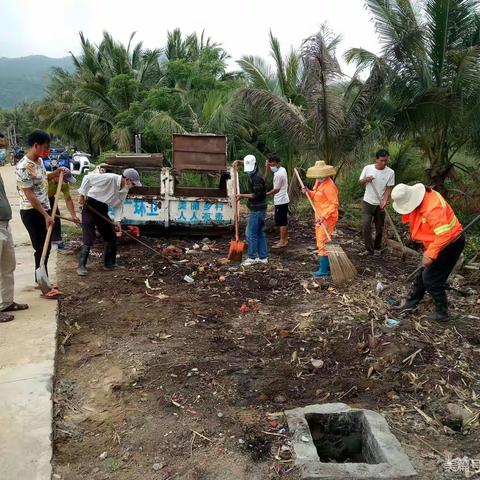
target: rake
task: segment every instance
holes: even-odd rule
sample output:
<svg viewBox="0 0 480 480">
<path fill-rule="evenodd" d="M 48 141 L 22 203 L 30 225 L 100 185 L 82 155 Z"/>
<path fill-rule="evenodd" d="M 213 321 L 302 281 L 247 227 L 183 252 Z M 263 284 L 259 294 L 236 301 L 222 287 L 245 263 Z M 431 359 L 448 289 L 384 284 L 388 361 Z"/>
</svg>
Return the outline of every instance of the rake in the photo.
<svg viewBox="0 0 480 480">
<path fill-rule="evenodd" d="M 406 258 L 406 253 L 405 246 L 394 223 L 385 206 L 384 210 L 387 221 L 392 229 L 397 240 L 401 247 L 402 254 L 401 258 L 404 262 Z M 382 200 L 379 193 L 372 180 L 371 185 L 375 193 L 377 198 L 381 204 Z"/>
<path fill-rule="evenodd" d="M 332 243 L 332 240 L 324 224 L 320 223 L 327 238 L 327 243 L 326 245 L 332 278 L 335 284 L 342 284 L 352 280 L 357 274 L 357 270 L 348 257 L 340 245 L 336 243 Z M 317 217 L 320 216 L 310 196 L 306 192 L 306 195 Z M 303 182 L 296 168 L 295 167 L 294 171 L 302 189 L 304 188 Z"/>
</svg>

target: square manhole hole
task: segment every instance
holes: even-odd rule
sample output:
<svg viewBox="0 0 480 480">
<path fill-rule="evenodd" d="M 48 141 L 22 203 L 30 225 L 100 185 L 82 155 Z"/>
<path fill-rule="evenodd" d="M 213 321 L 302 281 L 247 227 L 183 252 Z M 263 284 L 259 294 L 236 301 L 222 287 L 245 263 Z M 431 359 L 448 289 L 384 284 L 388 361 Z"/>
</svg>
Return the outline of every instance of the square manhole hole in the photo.
<svg viewBox="0 0 480 480">
<path fill-rule="evenodd" d="M 349 412 L 326 414 L 307 413 L 305 416 L 320 462 L 327 463 L 363 463 L 374 464 L 381 463 L 381 459 L 377 457 L 371 447 L 366 430 L 366 422 L 362 411 L 352 411 Z"/>
<path fill-rule="evenodd" d="M 296 456 L 296 464 L 301 467 L 303 480 L 319 480 L 323 479 L 338 480 L 346 479 L 371 480 L 397 480 L 418 479 L 417 475 L 396 437 L 392 434 L 384 417 L 373 411 L 361 409 L 353 409 L 341 403 L 314 405 L 287 411 L 285 412 Z"/>
</svg>

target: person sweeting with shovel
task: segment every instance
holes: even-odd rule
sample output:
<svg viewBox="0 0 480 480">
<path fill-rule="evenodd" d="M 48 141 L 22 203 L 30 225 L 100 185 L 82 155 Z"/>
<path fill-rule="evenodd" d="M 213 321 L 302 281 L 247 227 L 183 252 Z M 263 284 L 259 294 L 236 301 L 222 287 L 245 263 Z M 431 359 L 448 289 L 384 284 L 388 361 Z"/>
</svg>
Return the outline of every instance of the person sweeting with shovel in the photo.
<svg viewBox="0 0 480 480">
<path fill-rule="evenodd" d="M 318 277 L 328 276 L 330 273 L 330 267 L 327 248 L 326 246 L 328 239 L 322 224 L 326 229 L 330 237 L 334 230 L 338 220 L 338 211 L 339 205 L 338 194 L 338 190 L 331 177 L 335 175 L 336 171 L 334 167 L 326 164 L 324 161 L 317 161 L 314 166 L 307 169 L 307 178 L 317 179 L 312 190 L 305 187 L 301 190 L 308 195 L 312 201 L 315 209 L 315 233 L 318 250 L 319 267 L 317 271 L 313 272 L 313 276 Z"/>
<path fill-rule="evenodd" d="M 465 237 L 463 229 L 452 208 L 438 192 L 419 183 L 412 186 L 400 184 L 393 188 L 391 196 L 394 210 L 402 215 L 402 221 L 409 224 L 412 239 L 423 243 L 424 249 L 422 265 L 415 278 L 413 286 L 408 298 L 398 309 L 404 311 L 415 310 L 427 291 L 432 296 L 435 306 L 435 310 L 428 319 L 443 322 L 449 320 L 446 290 L 446 282 L 465 246 Z"/>
</svg>

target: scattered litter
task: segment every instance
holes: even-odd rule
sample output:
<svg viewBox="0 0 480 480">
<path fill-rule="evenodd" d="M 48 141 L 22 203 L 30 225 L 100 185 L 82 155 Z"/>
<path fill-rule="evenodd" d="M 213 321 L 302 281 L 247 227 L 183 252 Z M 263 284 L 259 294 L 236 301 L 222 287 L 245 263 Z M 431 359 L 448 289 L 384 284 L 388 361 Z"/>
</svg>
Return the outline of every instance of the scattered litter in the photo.
<svg viewBox="0 0 480 480">
<path fill-rule="evenodd" d="M 164 466 L 164 464 L 160 463 L 154 463 L 152 467 L 153 469 L 153 470 L 157 471 L 161 470 Z"/>
<path fill-rule="evenodd" d="M 101 460 L 105 460 L 106 459 L 108 455 L 107 451 L 102 452 L 99 456 L 99 457 Z"/>
<path fill-rule="evenodd" d="M 155 288 L 151 287 L 150 283 L 148 278 L 146 278 L 144 282 L 147 289 L 152 290 L 159 290 L 162 288 Z"/>
<path fill-rule="evenodd" d="M 169 256 L 181 254 L 183 253 L 183 250 L 180 248 L 173 245 L 169 245 L 162 250 L 162 253 L 167 256 Z"/>
<path fill-rule="evenodd" d="M 388 318 L 385 323 L 386 326 L 390 328 L 393 328 L 397 327 L 400 323 L 401 322 L 397 320 L 392 318 Z"/>
<path fill-rule="evenodd" d="M 301 439 L 302 441 L 307 443 L 308 441 L 309 443 L 309 438 L 305 436 L 301 436 Z"/>
<path fill-rule="evenodd" d="M 191 277 L 193 276 L 185 275 L 183 278 L 184 281 L 191 284 L 195 282 L 194 278 Z"/>
<path fill-rule="evenodd" d="M 311 361 L 312 366 L 317 369 L 319 369 L 323 367 L 324 365 L 324 361 L 320 359 L 316 359 L 312 358 Z"/>
<path fill-rule="evenodd" d="M 218 412 L 217 415 L 218 418 L 222 418 L 224 417 L 224 413 L 222 412 Z"/>
<path fill-rule="evenodd" d="M 247 304 L 246 305 L 245 303 L 241 305 L 240 309 L 239 309 L 241 313 L 245 313 L 249 312 L 250 309 Z"/>
<path fill-rule="evenodd" d="M 377 281 L 376 287 L 375 291 L 376 290 L 377 295 L 379 295 L 385 288 L 381 281 Z"/>
</svg>

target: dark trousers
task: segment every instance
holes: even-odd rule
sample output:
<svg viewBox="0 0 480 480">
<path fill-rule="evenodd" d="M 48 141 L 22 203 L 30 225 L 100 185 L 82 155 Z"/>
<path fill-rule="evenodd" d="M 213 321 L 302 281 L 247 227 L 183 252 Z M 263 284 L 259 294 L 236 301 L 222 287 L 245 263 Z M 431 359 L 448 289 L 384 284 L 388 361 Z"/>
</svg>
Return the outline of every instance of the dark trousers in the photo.
<svg viewBox="0 0 480 480">
<path fill-rule="evenodd" d="M 82 222 L 83 244 L 90 247 L 94 245 L 96 238 L 96 228 L 105 242 L 116 244 L 117 240 L 116 234 L 114 226 L 101 217 L 109 218 L 108 213 L 108 205 L 89 197 L 86 200 L 87 205 L 91 206 L 99 214 L 97 214 L 85 206 L 82 210 Z"/>
<path fill-rule="evenodd" d="M 382 246 L 383 233 L 385 221 L 385 211 L 381 209 L 379 205 L 372 205 L 367 202 L 363 201 L 362 220 L 362 229 L 365 246 L 368 251 L 372 253 L 376 250 L 380 250 Z M 374 223 L 375 227 L 375 239 L 373 239 L 373 231 L 372 227 Z"/>
<path fill-rule="evenodd" d="M 57 210 L 55 219 L 54 220 L 54 226 L 52 234 L 52 241 L 55 242 L 60 242 L 62 241 L 61 230 L 61 221 L 59 217 L 61 215 L 60 210 L 57 205 Z M 49 197 L 50 205 L 52 210 L 53 210 L 54 200 L 55 202 L 55 197 Z"/>
<path fill-rule="evenodd" d="M 34 209 L 28 209 L 24 210 L 20 210 L 21 219 L 27 230 L 34 250 L 35 266 L 35 270 L 39 268 L 43 248 L 47 234 L 47 229 L 44 217 L 41 213 Z M 45 268 L 48 276 L 48 270 L 47 265 L 51 247 L 51 243 L 50 241 L 45 260 Z M 52 214 L 49 210 L 47 213 Z"/>
<path fill-rule="evenodd" d="M 462 233 L 460 237 L 446 246 L 439 254 L 437 258 L 426 268 L 422 268 L 418 273 L 415 279 L 412 291 L 408 300 L 419 302 L 427 292 L 431 295 L 437 307 L 446 307 L 447 303 L 446 286 L 446 282 L 448 278 L 459 258 L 465 246 L 465 235 Z"/>
<path fill-rule="evenodd" d="M 108 205 L 89 197 L 86 200 L 87 205 L 91 206 L 98 214 L 92 211 L 86 205 L 82 210 L 82 223 L 83 241 L 84 245 L 90 247 L 94 245 L 96 238 L 96 228 L 105 242 L 105 258 L 104 256 L 105 265 L 109 266 L 115 263 L 117 248 L 117 238 L 114 226 L 102 217 L 109 218 L 108 213 Z"/>
</svg>

